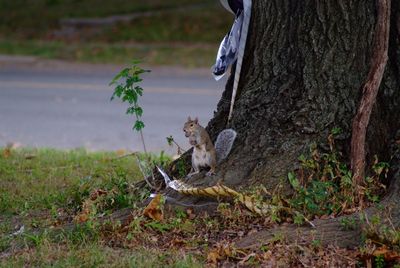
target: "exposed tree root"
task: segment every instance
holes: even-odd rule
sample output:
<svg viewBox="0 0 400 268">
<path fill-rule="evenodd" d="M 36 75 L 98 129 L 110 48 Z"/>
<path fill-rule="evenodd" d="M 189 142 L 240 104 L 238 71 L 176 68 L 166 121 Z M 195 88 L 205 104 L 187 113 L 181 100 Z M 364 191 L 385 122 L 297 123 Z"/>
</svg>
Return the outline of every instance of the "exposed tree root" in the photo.
<svg viewBox="0 0 400 268">
<path fill-rule="evenodd" d="M 378 12 L 376 26 L 375 25 L 374 43 L 370 69 L 366 80 L 362 87 L 362 97 L 356 114 L 353 120 L 352 128 L 351 151 L 351 163 L 354 179 L 357 185 L 361 185 L 364 176 L 365 168 L 365 145 L 367 128 L 368 126 L 370 117 L 383 76 L 388 57 L 390 20 L 391 0 L 377 0 L 377 10 Z"/>
</svg>

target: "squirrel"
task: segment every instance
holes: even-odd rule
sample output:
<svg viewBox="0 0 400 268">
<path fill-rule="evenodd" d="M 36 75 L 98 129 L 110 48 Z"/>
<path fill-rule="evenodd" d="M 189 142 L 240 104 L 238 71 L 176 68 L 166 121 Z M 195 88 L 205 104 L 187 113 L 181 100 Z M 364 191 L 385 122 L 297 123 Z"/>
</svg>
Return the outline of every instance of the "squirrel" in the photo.
<svg viewBox="0 0 400 268">
<path fill-rule="evenodd" d="M 210 137 L 205 128 L 200 125 L 197 116 L 193 121 L 189 115 L 188 120 L 184 124 L 183 131 L 185 132 L 185 136 L 189 138 L 189 143 L 193 146 L 192 161 L 192 171 L 188 175 L 189 177 L 196 174 L 200 172 L 200 167 L 208 166 L 211 169 L 207 172 L 207 176 L 215 174 L 215 169 L 218 163 L 220 163 L 229 153 L 232 147 L 234 141 L 236 137 L 236 132 L 231 129 L 226 129 L 220 132 L 217 138 L 215 147 Z"/>
</svg>

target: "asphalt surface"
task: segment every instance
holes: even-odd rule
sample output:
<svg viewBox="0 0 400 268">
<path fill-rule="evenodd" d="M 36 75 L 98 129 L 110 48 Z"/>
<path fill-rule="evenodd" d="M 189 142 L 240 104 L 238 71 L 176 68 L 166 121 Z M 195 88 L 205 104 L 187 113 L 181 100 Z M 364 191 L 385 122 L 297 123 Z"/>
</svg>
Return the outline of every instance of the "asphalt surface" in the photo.
<svg viewBox="0 0 400 268">
<path fill-rule="evenodd" d="M 49 147 L 65 149 L 84 147 L 90 150 L 117 150 L 142 151 L 140 135 L 132 130 L 133 118 L 124 114 L 127 106 L 117 99 L 110 101 L 113 90 L 108 84 L 112 78 L 123 66 L 77 64 L 52 61 L 40 61 L 34 58 L 12 58 L 0 56 L 0 148 L 11 142 L 26 147 Z M 166 137 L 172 135 L 177 142 L 185 148 L 190 147 L 183 134 L 182 127 L 188 115 L 199 117 L 200 122 L 204 125 L 211 119 L 224 86 L 224 81 L 215 82 L 208 69 L 188 70 L 175 68 L 157 67 L 143 77 L 144 94 L 140 102 L 144 110 L 143 120 L 145 124 L 144 136 L 148 151 L 156 152 L 165 151 L 172 154 L 176 151 L 167 145 Z"/>
</svg>

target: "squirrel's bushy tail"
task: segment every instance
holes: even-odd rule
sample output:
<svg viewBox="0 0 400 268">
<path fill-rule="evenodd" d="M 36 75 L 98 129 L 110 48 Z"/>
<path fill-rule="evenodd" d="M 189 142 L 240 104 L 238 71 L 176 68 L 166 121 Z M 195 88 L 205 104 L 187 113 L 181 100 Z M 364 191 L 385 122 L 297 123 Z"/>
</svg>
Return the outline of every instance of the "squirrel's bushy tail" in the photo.
<svg viewBox="0 0 400 268">
<path fill-rule="evenodd" d="M 233 129 L 226 129 L 222 131 L 219 134 L 215 143 L 215 147 L 216 153 L 217 162 L 219 163 L 227 157 L 231 150 L 235 139 L 237 134 Z"/>
</svg>

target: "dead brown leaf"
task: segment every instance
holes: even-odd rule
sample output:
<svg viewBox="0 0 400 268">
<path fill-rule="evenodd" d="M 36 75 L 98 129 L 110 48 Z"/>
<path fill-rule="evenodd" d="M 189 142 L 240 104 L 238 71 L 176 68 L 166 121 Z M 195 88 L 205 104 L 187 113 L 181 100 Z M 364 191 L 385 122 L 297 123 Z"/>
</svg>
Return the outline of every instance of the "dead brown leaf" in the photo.
<svg viewBox="0 0 400 268">
<path fill-rule="evenodd" d="M 91 209 L 93 204 L 93 201 L 89 199 L 87 200 L 85 200 L 82 205 L 82 211 L 74 217 L 74 221 L 78 223 L 82 223 L 88 221 L 91 213 Z"/>
<path fill-rule="evenodd" d="M 143 215 L 154 220 L 159 221 L 163 220 L 163 212 L 161 208 L 161 195 L 159 194 L 157 194 L 144 210 L 143 213 Z"/>
<path fill-rule="evenodd" d="M 3 154 L 4 159 L 5 158 L 9 158 L 11 155 L 11 148 L 10 147 L 6 147 L 5 149 L 4 147 Z"/>
<path fill-rule="evenodd" d="M 75 216 L 74 221 L 78 223 L 82 223 L 88 221 L 89 217 L 88 214 L 84 213 L 80 213 L 82 214 L 77 214 L 79 215 Z"/>
<path fill-rule="evenodd" d="M 89 217 L 89 213 L 91 213 L 87 210 L 83 210 L 82 212 L 78 214 L 74 217 L 74 221 L 77 223 L 82 223 L 88 221 Z"/>
<path fill-rule="evenodd" d="M 391 261 L 400 260 L 400 254 L 388 248 L 384 245 L 374 250 L 375 251 L 371 254 L 376 257 L 377 256 L 383 256 L 386 262 L 387 261 Z"/>
<path fill-rule="evenodd" d="M 104 190 L 100 189 L 97 189 L 93 191 L 90 194 L 90 198 L 92 201 L 96 200 L 99 196 L 103 195 L 107 195 L 108 192 Z"/>
<path fill-rule="evenodd" d="M 218 260 L 222 259 L 222 256 L 219 254 L 219 250 L 217 249 L 215 249 L 211 251 L 207 254 L 207 261 L 210 263 L 216 264 L 218 261 Z"/>
<path fill-rule="evenodd" d="M 192 220 L 197 216 L 193 213 L 193 209 L 190 208 L 186 210 L 186 211 L 188 218 L 188 219 Z"/>
<path fill-rule="evenodd" d="M 185 245 L 186 244 L 185 240 L 177 238 L 174 238 L 171 242 L 170 244 L 173 246 L 177 247 L 181 247 Z"/>
<path fill-rule="evenodd" d="M 122 156 L 126 154 L 127 154 L 126 150 L 122 149 L 118 149 L 117 151 L 116 149 L 116 155 L 118 156 Z"/>
</svg>

